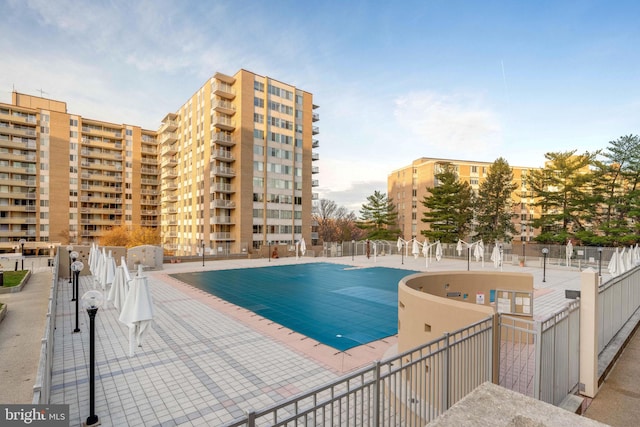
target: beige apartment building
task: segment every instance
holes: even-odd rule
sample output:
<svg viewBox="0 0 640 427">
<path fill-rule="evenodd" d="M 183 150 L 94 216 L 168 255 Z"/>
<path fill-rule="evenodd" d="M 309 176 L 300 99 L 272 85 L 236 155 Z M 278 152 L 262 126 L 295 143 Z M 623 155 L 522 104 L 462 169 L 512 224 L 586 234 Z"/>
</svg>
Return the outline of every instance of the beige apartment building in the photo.
<svg viewBox="0 0 640 427">
<path fill-rule="evenodd" d="M 319 185 L 312 177 L 319 169 L 311 164 L 320 157 L 311 150 L 318 147 L 316 122 L 318 118 L 311 94 L 276 80 L 241 70 L 233 76 L 217 73 L 175 112 L 166 115 L 159 130 L 147 130 L 134 125 L 110 123 L 69 113 L 65 102 L 13 92 L 11 104 L 0 103 L 0 252 L 16 252 L 19 240 L 26 240 L 25 250 L 46 249 L 51 245 L 86 244 L 95 241 L 115 226 L 160 228 L 166 253 L 180 255 L 207 253 L 245 253 L 268 243 L 292 244 L 303 237 L 311 243 L 311 219 L 312 187 Z"/>
<path fill-rule="evenodd" d="M 428 158 L 424 157 L 415 160 L 409 165 L 395 170 L 388 175 L 388 196 L 392 198 L 397 210 L 399 227 L 404 240 L 422 236 L 421 232 L 428 229 L 429 225 L 421 220 L 426 209 L 422 203 L 425 197 L 431 195 L 427 192 L 427 187 L 433 188 L 436 182 L 435 176 L 446 163 L 453 166 L 460 180 L 468 182 L 477 193 L 481 184 L 486 177 L 492 162 L 486 162 L 448 159 Z M 526 242 L 530 241 L 539 234 L 539 230 L 533 227 L 532 221 L 539 216 L 539 208 L 533 205 L 534 201 L 533 193 L 527 182 L 527 174 L 532 168 L 512 166 L 514 183 L 518 184 L 517 189 L 513 192 L 514 212 L 516 216 L 513 220 L 516 231 L 512 241 Z"/>
<path fill-rule="evenodd" d="M 244 253 L 271 243 L 292 245 L 304 237 L 306 242 L 311 243 L 311 201 L 318 196 L 311 191 L 319 183 L 311 177 L 320 170 L 311 164 L 320 157 L 311 150 L 320 146 L 314 137 L 319 131 L 314 124 L 319 118 L 311 94 L 288 84 L 241 69 L 233 76 L 217 73 L 176 111 L 166 115 L 158 132 L 161 174 L 161 216 L 163 243 L 166 251 L 177 255 L 199 253 L 204 245 L 205 254 Z"/>
</svg>

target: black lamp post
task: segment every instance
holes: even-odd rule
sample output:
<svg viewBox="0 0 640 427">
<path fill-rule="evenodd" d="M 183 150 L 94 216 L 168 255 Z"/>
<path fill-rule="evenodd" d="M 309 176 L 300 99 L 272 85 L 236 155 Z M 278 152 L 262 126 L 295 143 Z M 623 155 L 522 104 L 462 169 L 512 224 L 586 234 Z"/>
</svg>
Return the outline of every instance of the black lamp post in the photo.
<svg viewBox="0 0 640 427">
<path fill-rule="evenodd" d="M 404 242 L 401 242 L 401 260 L 403 266 L 404 264 Z"/>
<path fill-rule="evenodd" d="M 24 239 L 20 239 L 19 242 L 21 246 L 21 270 L 24 270 L 24 245 L 26 242 L 26 240 Z"/>
<path fill-rule="evenodd" d="M 89 362 L 90 374 L 89 382 L 90 392 L 90 414 L 85 423 L 86 426 L 100 425 L 99 418 L 95 413 L 95 318 L 99 308 L 103 303 L 103 297 L 102 293 L 96 290 L 90 290 L 84 294 L 82 298 L 83 302 L 83 306 L 86 309 L 90 319 L 90 358 Z"/>
<path fill-rule="evenodd" d="M 79 325 L 79 318 L 78 320 L 79 314 L 79 298 L 76 297 L 78 293 L 79 283 L 79 273 L 84 269 L 84 264 L 80 261 L 74 261 L 71 266 L 71 268 L 74 274 L 74 297 L 73 301 L 76 301 L 75 308 L 75 329 L 72 331 L 75 333 L 80 332 Z"/>
<path fill-rule="evenodd" d="M 471 245 L 467 245 L 468 261 L 468 271 L 470 271 L 470 257 Z"/>
<path fill-rule="evenodd" d="M 202 265 L 204 268 L 205 264 L 205 244 L 203 239 L 202 241 Z"/>
<path fill-rule="evenodd" d="M 268 241 L 268 262 L 270 262 L 271 258 L 271 248 L 270 250 L 271 245 L 271 241 Z"/>
<path fill-rule="evenodd" d="M 70 271 L 73 271 L 73 265 L 76 261 L 78 257 L 78 252 L 74 251 L 73 250 L 70 254 Z M 77 283 L 72 282 L 72 300 L 70 301 L 76 301 L 78 297 L 77 296 L 77 290 L 78 288 Z"/>
<path fill-rule="evenodd" d="M 600 280 L 602 275 L 601 273 L 602 255 L 603 248 L 601 247 L 598 248 L 599 260 L 599 269 L 598 269 Z"/>
<path fill-rule="evenodd" d="M 542 282 L 546 282 L 546 263 L 547 255 L 549 251 L 548 248 L 543 248 L 542 251 L 544 259 L 543 264 L 543 278 Z"/>
<path fill-rule="evenodd" d="M 524 261 L 526 257 L 525 252 L 525 243 L 523 240 L 522 245 L 522 253 L 523 261 Z"/>
<path fill-rule="evenodd" d="M 69 284 L 72 284 L 71 263 L 72 263 L 71 258 L 71 253 L 73 250 L 73 246 L 69 245 L 66 248 L 68 252 L 69 256 Z"/>
<path fill-rule="evenodd" d="M 356 240 L 352 239 L 352 246 L 351 250 L 352 254 L 352 261 L 354 261 L 354 255 L 355 241 Z"/>
</svg>

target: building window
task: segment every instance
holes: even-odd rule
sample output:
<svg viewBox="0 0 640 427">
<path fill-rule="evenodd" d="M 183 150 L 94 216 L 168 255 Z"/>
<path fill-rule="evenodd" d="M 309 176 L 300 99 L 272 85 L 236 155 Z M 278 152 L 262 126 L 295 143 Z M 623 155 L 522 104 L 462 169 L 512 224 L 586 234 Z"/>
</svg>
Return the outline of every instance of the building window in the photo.
<svg viewBox="0 0 640 427">
<path fill-rule="evenodd" d="M 254 81 L 254 88 L 255 90 L 260 92 L 264 92 L 264 83 L 258 81 Z"/>
<path fill-rule="evenodd" d="M 254 97 L 254 105 L 255 107 L 264 108 L 264 99 L 256 97 Z"/>
</svg>

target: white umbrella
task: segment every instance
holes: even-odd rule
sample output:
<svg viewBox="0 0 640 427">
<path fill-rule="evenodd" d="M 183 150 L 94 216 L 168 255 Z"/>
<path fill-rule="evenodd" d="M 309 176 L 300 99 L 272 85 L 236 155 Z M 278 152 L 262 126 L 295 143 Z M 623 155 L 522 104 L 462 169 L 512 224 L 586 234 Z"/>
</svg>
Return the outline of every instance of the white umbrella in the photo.
<svg viewBox="0 0 640 427">
<path fill-rule="evenodd" d="M 615 277 L 621 273 L 619 273 L 618 264 L 618 258 L 619 260 L 618 252 L 618 248 L 616 248 L 616 251 L 612 256 L 609 262 L 608 266 L 608 270 L 611 276 Z"/>
<path fill-rule="evenodd" d="M 132 281 L 119 317 L 119 321 L 125 324 L 129 327 L 129 353 L 132 357 L 135 352 L 135 344 L 142 347 L 144 335 L 148 329 L 153 319 L 154 313 L 153 303 L 147 279 L 145 276 L 138 275 Z"/>
<path fill-rule="evenodd" d="M 94 269 L 94 261 L 96 253 L 95 243 L 92 243 L 89 252 L 88 261 L 88 265 L 90 273 L 93 275 L 95 274 Z"/>
<path fill-rule="evenodd" d="M 413 239 L 412 250 L 412 255 L 414 255 L 414 260 L 415 258 L 416 260 L 420 253 L 419 244 L 417 240 L 418 239 Z"/>
<path fill-rule="evenodd" d="M 476 242 L 474 249 L 474 256 L 477 263 L 479 261 L 481 257 L 480 246 L 480 242 Z"/>
<path fill-rule="evenodd" d="M 306 252 L 306 243 L 304 237 L 300 240 L 300 249 L 302 256 L 304 256 Z"/>
<path fill-rule="evenodd" d="M 492 252 L 491 258 L 490 258 L 493 263 L 494 263 L 494 267 L 497 268 L 501 266 L 502 262 L 501 255 L 499 247 L 500 246 L 496 243 Z"/>
<path fill-rule="evenodd" d="M 127 278 L 126 267 L 120 266 L 116 268 L 112 286 L 109 292 L 107 300 L 112 302 L 115 307 L 120 313 L 124 305 L 129 288 Z"/>
<path fill-rule="evenodd" d="M 616 249 L 616 253 L 618 256 L 618 273 L 621 274 L 627 271 L 627 267 L 625 261 L 626 261 L 625 256 L 625 248 L 623 247 L 621 251 L 618 253 Z"/>
<path fill-rule="evenodd" d="M 100 282 L 103 290 L 105 290 L 107 285 L 112 285 L 115 274 L 116 265 L 112 255 L 112 251 L 110 251 L 104 261 L 103 267 L 100 271 Z"/>
<path fill-rule="evenodd" d="M 437 241 L 436 245 L 435 254 L 436 261 L 440 261 L 442 257 L 442 247 L 440 241 Z"/>
<path fill-rule="evenodd" d="M 131 277 L 127 266 L 126 261 L 124 256 L 121 256 L 121 266 L 124 267 L 124 270 L 126 278 L 127 283 L 129 283 L 132 279 Z"/>
<path fill-rule="evenodd" d="M 634 250 L 634 264 L 639 264 L 640 262 L 640 246 L 637 244 L 636 243 Z"/>
<path fill-rule="evenodd" d="M 571 260 L 573 253 L 573 246 L 571 241 L 569 241 L 566 246 L 566 266 L 569 267 L 571 262 Z"/>
<path fill-rule="evenodd" d="M 399 251 L 399 254 L 402 249 L 402 240 L 399 236 L 397 243 L 398 253 Z"/>
<path fill-rule="evenodd" d="M 103 281 L 103 277 L 105 273 L 106 269 L 106 260 L 107 256 L 106 254 L 106 250 L 103 246 L 102 251 L 97 253 L 97 264 L 95 277 L 95 281 L 104 289 L 106 284 Z"/>
<path fill-rule="evenodd" d="M 429 243 L 427 239 L 426 238 L 424 242 L 422 245 L 422 254 L 427 258 L 430 252 L 430 247 Z"/>
<path fill-rule="evenodd" d="M 634 251 L 633 246 L 630 246 L 628 250 L 627 251 L 626 261 L 625 265 L 627 266 L 627 269 L 629 269 L 633 268 L 634 264 Z"/>
<path fill-rule="evenodd" d="M 456 247 L 457 253 L 458 251 L 458 256 L 461 256 L 462 250 L 462 240 L 458 240 L 458 242 Z"/>
</svg>

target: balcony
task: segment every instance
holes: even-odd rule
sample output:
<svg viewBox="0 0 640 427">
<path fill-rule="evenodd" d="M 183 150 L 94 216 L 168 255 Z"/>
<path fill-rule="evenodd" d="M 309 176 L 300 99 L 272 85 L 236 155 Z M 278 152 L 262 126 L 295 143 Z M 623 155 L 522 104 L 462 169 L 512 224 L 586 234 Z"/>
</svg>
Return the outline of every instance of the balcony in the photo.
<svg viewBox="0 0 640 427">
<path fill-rule="evenodd" d="M 228 115 L 234 115 L 236 111 L 236 107 L 230 102 L 225 100 L 217 99 L 213 101 L 213 103 L 212 107 L 214 111 Z"/>
<path fill-rule="evenodd" d="M 4 133 L 8 133 L 17 136 L 21 136 L 34 137 L 36 136 L 36 132 L 35 128 L 28 127 L 24 126 L 18 126 L 5 123 L 0 123 L 0 130 Z"/>
<path fill-rule="evenodd" d="M 212 92 L 216 95 L 223 98 L 230 99 L 234 99 L 236 95 L 235 89 L 229 84 L 219 81 L 217 81 L 212 84 Z"/>
<path fill-rule="evenodd" d="M 311 157 L 312 161 L 316 161 L 320 159 L 318 153 L 312 153 Z"/>
<path fill-rule="evenodd" d="M 217 232 L 211 234 L 211 240 L 218 241 L 230 241 L 234 240 L 229 232 Z"/>
<path fill-rule="evenodd" d="M 236 143 L 235 141 L 229 133 L 225 132 L 216 132 L 212 133 L 212 142 L 213 142 L 219 145 L 224 146 L 230 147 L 235 145 Z"/>
<path fill-rule="evenodd" d="M 315 135 L 319 133 L 319 127 L 317 126 L 313 126 L 312 129 L 312 134 Z"/>
<path fill-rule="evenodd" d="M 235 170 L 232 168 L 230 168 L 222 166 L 217 166 L 213 168 L 212 167 L 211 172 L 215 175 L 225 177 L 235 177 Z"/>
<path fill-rule="evenodd" d="M 167 120 L 162 123 L 162 124 L 158 132 L 160 133 L 169 132 L 175 131 L 178 127 L 178 122 L 175 120 Z"/>
<path fill-rule="evenodd" d="M 146 185 L 159 185 L 159 181 L 156 179 L 152 179 L 145 178 L 141 179 L 141 184 Z"/>
<path fill-rule="evenodd" d="M 232 155 L 230 151 L 219 149 L 217 150 L 213 150 L 211 157 L 212 160 L 217 160 L 227 162 L 234 162 L 235 160 L 234 156 Z"/>
<path fill-rule="evenodd" d="M 311 169 L 312 174 L 316 174 L 319 173 L 319 167 L 315 166 L 314 165 Z"/>
<path fill-rule="evenodd" d="M 228 193 L 235 193 L 234 189 L 232 185 L 227 183 L 213 183 L 211 186 L 211 192 Z"/>
<path fill-rule="evenodd" d="M 142 167 L 141 169 L 141 173 L 143 174 L 156 175 L 159 173 L 159 170 L 156 168 Z"/>
<path fill-rule="evenodd" d="M 315 122 L 320 120 L 319 117 L 319 113 L 313 112 L 312 115 L 312 121 Z"/>
<path fill-rule="evenodd" d="M 226 225 L 235 224 L 235 222 L 233 218 L 229 216 L 212 216 L 211 219 L 213 224 L 220 225 Z"/>
<path fill-rule="evenodd" d="M 216 200 L 212 200 L 211 205 L 213 208 L 234 209 L 235 209 L 235 202 L 229 200 L 219 199 L 214 199 Z"/>
<path fill-rule="evenodd" d="M 312 148 L 318 148 L 319 146 L 319 140 L 315 139 L 313 139 L 312 142 Z"/>
<path fill-rule="evenodd" d="M 140 194 L 145 195 L 152 195 L 150 196 L 158 195 L 158 191 L 156 190 L 150 189 L 146 189 L 144 188 L 140 190 Z"/>
<path fill-rule="evenodd" d="M 312 180 L 311 183 L 312 187 L 318 187 L 319 185 L 319 180 Z"/>
<path fill-rule="evenodd" d="M 165 183 L 163 187 L 163 189 L 172 191 L 178 189 L 178 185 L 176 180 L 174 176 L 173 179 L 168 179 Z"/>
<path fill-rule="evenodd" d="M 178 151 L 178 144 L 173 143 L 168 145 L 162 146 L 161 151 L 161 155 L 164 156 L 168 156 L 176 154 Z"/>
<path fill-rule="evenodd" d="M 178 135 L 174 132 L 165 132 L 160 135 L 159 139 L 159 143 L 162 144 L 176 142 L 178 139 Z"/>
<path fill-rule="evenodd" d="M 173 169 L 167 169 L 162 175 L 162 179 L 165 180 L 169 180 L 174 179 L 178 177 L 178 174 L 175 168 L 171 168 Z"/>
<path fill-rule="evenodd" d="M 216 115 L 212 117 L 212 126 L 216 127 L 216 128 L 228 131 L 232 131 L 235 130 L 235 121 L 230 118 L 226 116 Z"/>
<path fill-rule="evenodd" d="M 319 194 L 317 193 L 312 193 L 312 200 L 319 200 Z"/>
<path fill-rule="evenodd" d="M 163 168 L 172 168 L 177 166 L 178 165 L 178 161 L 174 158 L 170 158 L 162 161 L 161 166 Z"/>
</svg>

